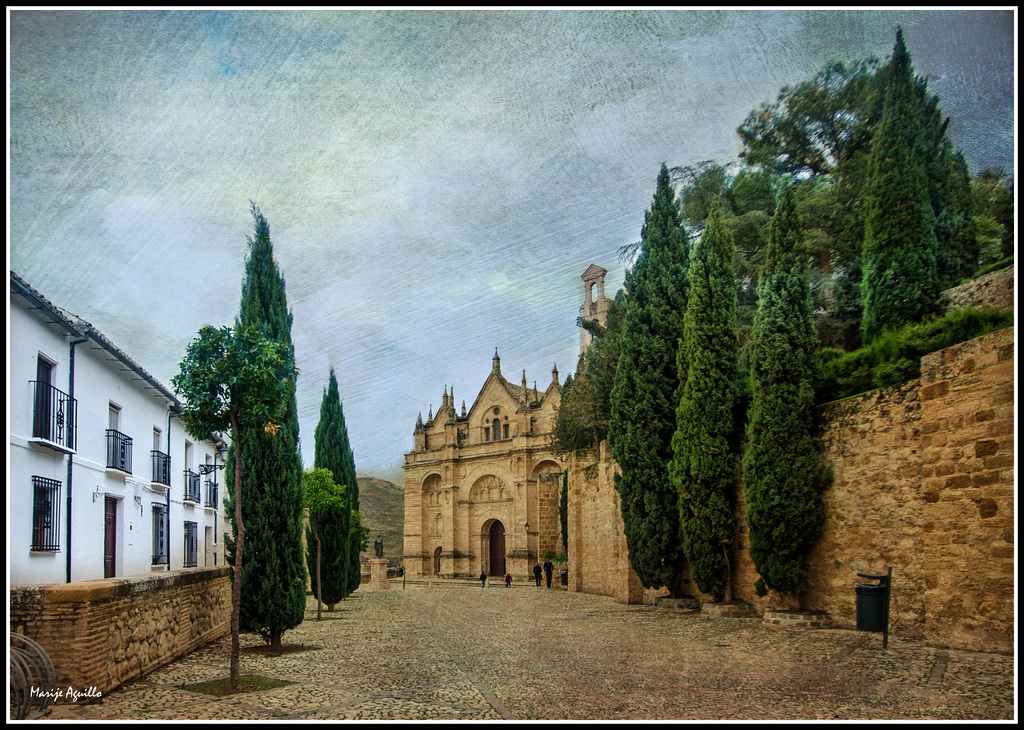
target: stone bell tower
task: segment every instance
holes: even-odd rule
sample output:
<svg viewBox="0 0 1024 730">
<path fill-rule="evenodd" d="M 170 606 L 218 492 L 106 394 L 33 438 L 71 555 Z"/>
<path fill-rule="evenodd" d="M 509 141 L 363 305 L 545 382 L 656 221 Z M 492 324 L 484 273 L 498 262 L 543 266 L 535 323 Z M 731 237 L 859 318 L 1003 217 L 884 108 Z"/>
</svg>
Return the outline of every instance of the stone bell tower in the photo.
<svg viewBox="0 0 1024 730">
<path fill-rule="evenodd" d="M 607 314 L 611 300 L 606 297 L 604 291 L 604 281 L 606 270 L 592 263 L 581 276 L 584 286 L 583 304 L 580 308 L 577 322 L 580 327 L 580 353 L 585 352 L 593 341 L 593 334 L 582 326 L 583 320 L 594 320 L 603 326 L 607 323 Z"/>
</svg>

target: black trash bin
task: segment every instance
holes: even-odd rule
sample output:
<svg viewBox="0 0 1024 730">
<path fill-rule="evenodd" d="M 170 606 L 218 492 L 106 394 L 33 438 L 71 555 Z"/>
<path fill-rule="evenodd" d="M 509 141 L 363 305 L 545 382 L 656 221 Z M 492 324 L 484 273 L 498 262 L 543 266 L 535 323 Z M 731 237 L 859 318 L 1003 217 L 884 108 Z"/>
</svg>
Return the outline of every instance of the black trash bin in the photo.
<svg viewBox="0 0 1024 730">
<path fill-rule="evenodd" d="M 856 630 L 881 632 L 886 630 L 885 612 L 887 597 L 887 586 L 883 584 L 856 584 Z"/>
<path fill-rule="evenodd" d="M 563 568 L 560 572 L 560 577 L 561 585 L 567 587 L 568 585 L 568 570 Z"/>
</svg>

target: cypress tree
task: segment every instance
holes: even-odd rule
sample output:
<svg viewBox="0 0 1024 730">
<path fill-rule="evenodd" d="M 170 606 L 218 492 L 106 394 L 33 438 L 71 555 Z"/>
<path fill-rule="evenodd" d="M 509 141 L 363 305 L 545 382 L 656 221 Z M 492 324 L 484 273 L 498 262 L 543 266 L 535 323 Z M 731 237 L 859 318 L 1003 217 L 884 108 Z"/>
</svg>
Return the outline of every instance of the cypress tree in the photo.
<svg viewBox="0 0 1024 730">
<path fill-rule="evenodd" d="M 750 555 L 760 575 L 757 591 L 763 595 L 765 587 L 794 596 L 802 584 L 806 571 L 806 556 L 825 523 L 820 494 L 826 482 L 813 435 L 814 377 L 818 350 L 815 332 L 802 230 L 791 187 L 784 193 L 772 221 L 765 270 L 761 280 L 750 350 L 752 397 L 743 470 L 750 543 Z"/>
<path fill-rule="evenodd" d="M 672 456 L 671 442 L 675 429 L 676 394 L 680 376 L 675 354 L 683 331 L 683 316 L 686 306 L 688 244 L 666 166 L 662 165 L 651 209 L 645 213 L 639 256 L 626 277 L 627 300 L 620 342 L 620 354 L 613 382 L 610 405 L 609 440 L 621 473 L 616 477 L 631 565 L 646 588 L 667 587 L 673 597 L 681 597 L 685 563 L 680 542 L 678 494 L 669 481 L 668 466 Z"/>
<path fill-rule="evenodd" d="M 329 370 L 329 382 L 323 393 L 319 420 L 314 434 L 315 444 L 314 468 L 324 468 L 330 471 L 335 482 L 344 486 L 343 504 L 325 509 L 319 517 L 318 528 L 321 550 L 321 585 L 322 595 L 318 595 L 316 584 L 312 585 L 314 595 L 328 605 L 328 611 L 333 611 L 335 604 L 350 593 L 348 576 L 350 568 L 351 537 L 350 532 L 351 512 L 347 495 L 350 486 L 339 480 L 351 477 L 347 472 L 347 464 L 351 459 L 346 459 L 347 440 L 341 401 L 336 377 L 333 367 Z M 307 566 L 311 574 L 315 569 L 316 556 L 311 524 L 306 526 Z"/>
<path fill-rule="evenodd" d="M 863 253 L 863 316 L 861 328 L 864 341 L 869 342 L 882 332 L 920 319 L 931 310 L 939 292 L 935 217 L 930 198 L 927 154 L 934 152 L 934 134 L 927 125 L 928 110 L 920 87 L 914 80 L 910 56 L 904 44 L 902 32 L 898 31 L 893 56 L 884 73 L 885 98 L 883 115 L 873 139 L 866 193 L 867 207 Z"/>
<path fill-rule="evenodd" d="M 702 592 L 712 595 L 715 601 L 724 600 L 729 584 L 729 550 L 733 532 L 732 497 L 737 471 L 733 418 L 737 372 L 736 289 L 732 263 L 734 251 L 732 238 L 724 225 L 719 204 L 716 200 L 711 207 L 703 234 L 691 248 L 688 278 L 688 298 L 684 321 L 684 336 L 677 353 L 681 393 L 676 412 L 676 430 L 672 440 L 673 459 L 670 468 L 671 483 L 679 493 L 680 523 L 684 553 L 690 565 L 691 577 Z"/>
<path fill-rule="evenodd" d="M 288 380 L 281 425 L 256 435 L 254 443 L 243 451 L 243 520 L 246 532 L 239 624 L 242 630 L 258 633 L 270 645 L 279 649 L 283 633 L 302 622 L 306 603 L 306 574 L 302 548 L 303 500 L 302 474 L 295 389 L 295 361 L 291 333 L 292 316 L 287 307 L 285 283 L 274 260 L 268 223 L 255 204 L 250 204 L 255 226 L 254 236 L 248 239 L 249 248 L 236 331 L 255 325 L 267 338 L 286 346 L 287 371 L 293 376 Z M 229 559 L 233 560 L 233 539 L 228 539 Z M 231 486 L 232 459 L 228 460 L 228 482 Z"/>
</svg>

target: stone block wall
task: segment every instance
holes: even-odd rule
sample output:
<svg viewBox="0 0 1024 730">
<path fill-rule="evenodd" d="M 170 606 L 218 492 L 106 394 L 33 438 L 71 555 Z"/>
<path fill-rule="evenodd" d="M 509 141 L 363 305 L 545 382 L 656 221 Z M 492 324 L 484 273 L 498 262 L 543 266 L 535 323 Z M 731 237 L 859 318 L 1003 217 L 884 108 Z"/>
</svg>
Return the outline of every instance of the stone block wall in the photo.
<svg viewBox="0 0 1024 730">
<path fill-rule="evenodd" d="M 922 379 L 825 405 L 824 457 L 835 479 L 822 496 L 827 516 L 823 532 L 809 559 L 808 587 L 799 597 L 803 609 L 827 612 L 837 628 L 855 628 L 857 573 L 883 574 L 893 567 L 893 594 L 890 618 L 891 634 L 924 639 L 933 645 L 981 651 L 1012 652 L 1014 632 L 1014 331 L 1011 327 L 926 356 L 922 361 Z M 603 443 L 599 454 L 582 454 L 570 460 L 569 521 L 569 590 L 613 596 L 621 602 L 650 604 L 666 592 L 643 590 L 629 565 L 618 497 L 613 480 L 616 467 Z M 758 597 L 753 590 L 758 574 L 750 559 L 742 489 L 736 495 L 736 540 L 732 557 L 732 597 L 749 602 L 764 611 L 773 597 Z M 691 584 L 690 594 L 707 601 Z"/>
<path fill-rule="evenodd" d="M 1012 651 L 1014 630 L 1014 530 L 1015 490 L 1014 471 L 1014 329 L 1010 328 L 930 355 L 922 360 L 922 455 L 921 486 L 923 495 L 921 544 L 925 555 L 924 632 L 927 637 L 944 636 L 952 646 L 967 646 L 984 650 Z"/>
<path fill-rule="evenodd" d="M 230 629 L 231 594 L 229 567 L 178 570 L 147 576 L 90 581 L 53 585 L 14 585 L 10 587 L 10 630 L 35 639 L 46 650 L 54 664 L 59 688 L 71 687 L 79 693 L 93 688 L 102 694 L 144 675 L 228 633 Z"/>
</svg>

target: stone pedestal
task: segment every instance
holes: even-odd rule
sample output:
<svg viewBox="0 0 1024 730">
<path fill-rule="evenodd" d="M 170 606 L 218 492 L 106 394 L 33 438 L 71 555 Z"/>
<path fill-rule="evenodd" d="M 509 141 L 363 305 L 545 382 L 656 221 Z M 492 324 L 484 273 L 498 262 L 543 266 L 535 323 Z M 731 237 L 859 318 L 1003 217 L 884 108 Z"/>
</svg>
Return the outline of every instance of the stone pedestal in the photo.
<svg viewBox="0 0 1024 730">
<path fill-rule="evenodd" d="M 375 558 L 369 560 L 370 566 L 370 579 L 367 588 L 370 591 L 387 590 L 391 588 L 387 577 L 388 564 L 388 560 L 384 558 Z"/>
</svg>

